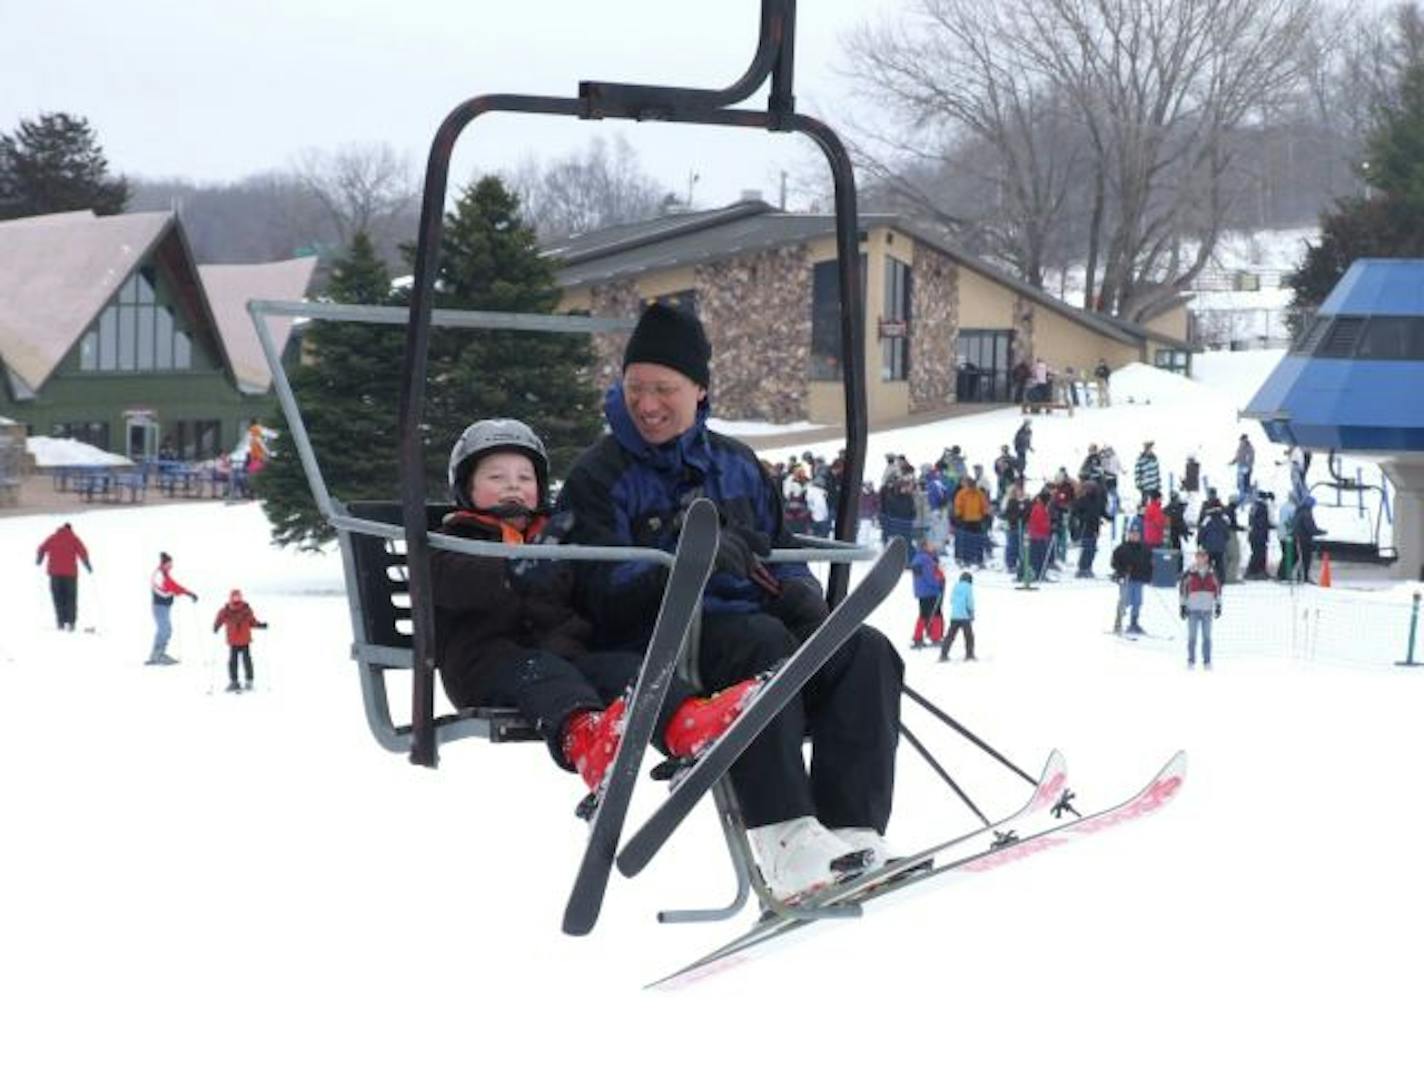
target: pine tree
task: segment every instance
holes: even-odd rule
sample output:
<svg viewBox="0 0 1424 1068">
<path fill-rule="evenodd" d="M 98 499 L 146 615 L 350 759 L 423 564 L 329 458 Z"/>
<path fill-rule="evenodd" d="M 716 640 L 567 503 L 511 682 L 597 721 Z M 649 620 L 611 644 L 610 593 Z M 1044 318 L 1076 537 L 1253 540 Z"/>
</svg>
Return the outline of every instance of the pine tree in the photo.
<svg viewBox="0 0 1424 1068">
<path fill-rule="evenodd" d="M 14 218 L 39 214 L 90 209 L 100 216 L 122 212 L 130 195 L 126 179 L 109 177 L 106 160 L 91 126 L 85 119 L 60 112 L 41 114 L 36 120 L 21 120 L 14 135 L 0 135 L 0 218 Z"/>
<path fill-rule="evenodd" d="M 1360 171 L 1370 190 L 1365 196 L 1343 198 L 1321 217 L 1321 240 L 1309 248 L 1300 268 L 1286 280 L 1295 291 L 1292 303 L 1293 325 L 1298 331 L 1306 314 L 1313 312 L 1325 299 L 1355 259 L 1366 257 L 1424 258 L 1424 61 L 1416 60 L 1403 67 L 1397 92 L 1379 107 L 1367 144 L 1366 159 Z"/>
<path fill-rule="evenodd" d="M 398 496 L 397 425 L 404 332 L 400 326 L 313 320 L 304 340 L 307 359 L 289 371 L 289 379 L 329 491 L 338 500 L 393 499 Z M 324 521 L 311 494 L 295 448 L 282 446 L 289 440 L 286 421 L 278 409 L 270 424 L 281 433 L 274 455 L 254 481 L 277 543 L 315 549 L 335 535 Z M 326 296 L 334 303 L 384 305 L 393 303 L 389 276 L 366 233 L 358 233 L 347 252 L 333 264 Z"/>
<path fill-rule="evenodd" d="M 465 426 L 479 418 L 518 418 L 534 428 L 549 449 L 552 474 L 556 479 L 601 432 L 601 412 L 590 374 L 594 355 L 587 335 L 461 329 L 433 331 L 430 352 L 430 381 L 427 394 L 431 480 L 444 487 L 446 452 Z M 560 296 L 552 263 L 539 253 L 535 231 L 519 214 L 519 199 L 496 177 L 487 177 L 465 188 L 446 218 L 437 278 L 436 303 L 441 308 L 554 314 Z"/>
</svg>

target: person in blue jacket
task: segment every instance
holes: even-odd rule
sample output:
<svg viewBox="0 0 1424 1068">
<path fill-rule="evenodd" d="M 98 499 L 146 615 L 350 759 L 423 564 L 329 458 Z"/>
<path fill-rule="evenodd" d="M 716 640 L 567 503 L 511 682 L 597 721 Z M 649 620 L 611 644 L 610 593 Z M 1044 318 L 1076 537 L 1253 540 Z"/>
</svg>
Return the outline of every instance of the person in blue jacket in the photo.
<svg viewBox="0 0 1424 1068">
<path fill-rule="evenodd" d="M 794 651 L 829 614 L 822 590 L 804 563 L 768 563 L 770 549 L 794 544 L 784 525 L 781 495 L 750 448 L 707 427 L 712 349 L 696 315 L 671 305 L 654 302 L 644 310 L 624 352 L 622 375 L 606 393 L 604 411 L 611 432 L 581 455 L 567 476 L 560 505 L 573 513 L 572 542 L 674 549 L 683 511 L 698 497 L 714 501 L 722 517 L 718 555 L 704 593 L 696 662 L 702 685 L 713 690 L 772 668 Z M 888 856 L 883 835 L 891 813 L 903 664 L 886 636 L 862 625 L 770 723 L 731 768 L 729 776 L 761 872 L 774 896 L 795 899 L 860 868 L 882 866 Z M 629 648 L 646 646 L 666 582 L 666 570 L 651 562 L 592 563 L 581 570 L 576 596 L 600 644 Z M 808 735 L 813 750 L 809 770 L 801 751 Z"/>
<path fill-rule="evenodd" d="M 918 603 L 918 615 L 913 634 L 912 648 L 924 648 L 926 636 L 931 644 L 937 644 L 943 639 L 944 623 L 942 604 L 945 586 L 945 577 L 930 539 L 926 538 L 912 559 L 913 590 Z"/>
<path fill-rule="evenodd" d="M 965 635 L 966 661 L 975 661 L 975 640 L 973 626 L 975 611 L 972 573 L 965 571 L 960 576 L 951 593 L 950 600 L 951 605 L 949 630 L 942 643 L 939 657 L 940 661 L 947 661 L 956 636 L 962 629 Z"/>
</svg>

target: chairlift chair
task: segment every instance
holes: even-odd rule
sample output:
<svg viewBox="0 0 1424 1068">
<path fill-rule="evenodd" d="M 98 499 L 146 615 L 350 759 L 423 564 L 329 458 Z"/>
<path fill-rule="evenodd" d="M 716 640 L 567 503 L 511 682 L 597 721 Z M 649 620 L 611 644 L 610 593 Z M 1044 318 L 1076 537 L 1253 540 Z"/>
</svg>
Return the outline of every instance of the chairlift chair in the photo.
<svg viewBox="0 0 1424 1068">
<path fill-rule="evenodd" d="M 795 0 L 763 0 L 757 49 L 747 71 L 727 89 L 715 90 L 584 81 L 573 98 L 495 94 L 471 98 L 455 108 L 439 126 L 427 163 L 410 309 L 286 301 L 252 301 L 248 305 L 307 481 L 323 518 L 336 530 L 342 556 L 366 721 L 379 744 L 421 766 L 436 767 L 440 743 L 471 737 L 506 743 L 539 739 L 535 726 L 510 708 L 470 708 L 434 715 L 434 633 L 429 556 L 431 547 L 483 556 L 672 562 L 669 553 L 639 548 L 568 546 L 509 546 L 445 537 L 435 532 L 448 506 L 427 500 L 421 435 L 431 326 L 586 333 L 630 331 L 632 320 L 434 309 L 434 292 L 451 155 L 459 135 L 472 120 L 490 112 L 565 115 L 585 120 L 621 119 L 739 127 L 806 134 L 821 148 L 831 169 L 835 194 L 846 437 L 846 485 L 859 485 L 863 471 L 867 425 L 856 191 L 850 159 L 836 133 L 819 120 L 795 112 L 793 92 Z M 400 501 L 343 502 L 331 497 L 265 320 L 277 315 L 352 322 L 400 324 L 406 327 L 399 429 Z M 774 552 L 771 559 L 830 561 L 828 599 L 834 606 L 847 592 L 850 562 L 874 554 L 855 543 L 858 503 L 854 494 L 844 494 L 837 508 L 834 539 L 802 539 L 807 548 Z M 739 824 L 729 789 L 715 790 L 738 882 L 736 901 L 726 908 L 663 913 L 665 921 L 723 918 L 742 907 L 750 886 L 766 891 L 733 834 Z M 392 716 L 386 673 L 409 670 L 412 680 L 410 721 L 399 725 Z M 769 80 L 770 94 L 766 110 L 733 109 Z"/>
<path fill-rule="evenodd" d="M 1371 515 L 1369 541 L 1347 539 L 1340 537 L 1316 539 L 1313 544 L 1316 552 L 1328 552 L 1334 561 L 1384 566 L 1390 566 L 1397 562 L 1398 552 L 1393 543 L 1393 520 L 1387 482 L 1382 478 L 1379 485 L 1366 482 L 1360 469 L 1353 478 L 1343 472 L 1340 455 L 1333 448 L 1328 455 L 1327 468 L 1331 478 L 1311 483 L 1309 493 L 1316 497 L 1318 505 L 1337 508 L 1352 507 L 1346 499 L 1346 494 L 1355 495 L 1354 507 L 1360 516 Z M 1390 544 L 1383 544 L 1383 524 L 1387 518 L 1390 523 Z M 1321 497 L 1318 491 L 1334 492 L 1335 499 L 1333 505 Z M 1372 507 L 1366 504 L 1367 495 L 1375 497 Z"/>
<path fill-rule="evenodd" d="M 379 744 L 421 766 L 436 767 L 440 743 L 473 737 L 501 743 L 539 740 L 535 726 L 511 708 L 470 708 L 434 715 L 434 631 L 429 554 L 432 547 L 479 556 L 672 563 L 672 555 L 654 549 L 579 545 L 515 546 L 450 537 L 436 532 L 447 506 L 427 499 L 421 432 L 430 327 L 594 333 L 631 331 L 633 321 L 575 316 L 435 309 L 434 292 L 451 152 L 469 122 L 488 112 L 563 115 L 585 120 L 624 119 L 797 132 L 810 137 L 826 156 L 834 182 L 845 429 L 845 485 L 855 488 L 862 480 L 868 427 L 856 190 L 850 158 L 830 126 L 794 111 L 793 80 L 795 0 L 762 0 L 759 42 L 749 69 L 727 89 L 712 90 L 583 81 L 575 98 L 491 94 L 466 100 L 445 118 L 434 139 L 427 165 L 410 308 L 346 305 L 318 302 L 253 300 L 248 305 L 290 433 L 319 512 L 339 537 L 366 721 Z M 399 422 L 400 501 L 342 502 L 330 496 L 267 323 L 268 315 L 406 326 Z M 722 908 L 660 912 L 663 923 L 723 919 L 738 912 L 754 889 L 766 910 L 788 911 L 772 897 L 754 865 L 732 791 L 724 780 L 712 791 L 737 881 L 734 902 Z M 834 607 L 847 593 L 851 562 L 875 555 L 857 544 L 858 496 L 847 491 L 838 502 L 833 539 L 799 536 L 802 548 L 774 551 L 772 561 L 829 561 L 828 602 Z M 386 674 L 392 670 L 412 673 L 410 722 L 397 725 L 392 716 Z M 1024 779 L 1036 781 L 943 713 L 926 704 L 938 718 Z M 766 110 L 733 109 L 770 78 Z M 810 916 L 855 915 L 855 908 L 835 908 Z M 695 681 L 696 664 L 685 656 L 684 672 Z M 937 764 L 935 769 L 963 799 L 963 793 Z"/>
</svg>

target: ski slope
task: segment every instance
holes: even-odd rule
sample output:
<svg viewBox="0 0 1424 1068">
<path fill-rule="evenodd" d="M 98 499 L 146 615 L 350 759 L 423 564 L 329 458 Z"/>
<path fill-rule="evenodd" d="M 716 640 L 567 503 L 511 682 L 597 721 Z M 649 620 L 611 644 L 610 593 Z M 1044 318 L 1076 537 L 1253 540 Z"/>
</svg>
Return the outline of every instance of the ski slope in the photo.
<svg viewBox="0 0 1424 1068">
<path fill-rule="evenodd" d="M 915 612 L 908 579 L 874 619 L 903 648 L 909 682 L 1031 772 L 1058 746 L 1082 805 L 1097 808 L 1132 794 L 1180 747 L 1191 757 L 1181 796 L 1148 820 L 840 922 L 785 951 L 676 993 L 643 993 L 640 986 L 727 940 L 754 920 L 663 928 L 657 909 L 719 905 L 731 898 L 732 880 L 711 813 L 704 805 L 638 880 L 613 879 L 598 928 L 577 941 L 557 930 L 585 831 L 571 813 L 582 791 L 539 747 L 452 743 L 433 773 L 380 750 L 364 728 L 338 557 L 274 549 L 256 504 L 196 503 L 0 519 L 0 723 L 0 989 L 0 1063 L 8 1065 L 684 1065 L 856 1063 L 1136 1065 L 1405 1063 L 1412 1058 L 1424 869 L 1411 837 L 1413 766 L 1424 745 L 1424 672 L 1265 656 L 1230 622 L 1248 594 L 1230 586 L 1213 673 L 1187 673 L 1170 600 L 1150 597 L 1143 622 L 1163 639 L 1126 644 L 1106 634 L 1116 596 L 1107 581 L 1064 582 L 1023 594 L 991 570 L 977 576 L 979 664 L 939 663 L 906 647 Z M 1223 478 L 1236 432 L 1234 401 L 1211 385 L 1180 382 L 1144 403 L 1035 420 L 1038 465 L 1076 464 L 1088 440 L 1110 440 L 1128 460 L 1147 434 L 1167 466 L 1191 443 Z M 908 849 L 974 826 L 973 819 L 905 745 L 891 839 Z M 907 700 L 902 715 L 982 808 L 995 815 L 1021 804 L 1026 786 L 956 741 Z M 35 546 L 64 518 L 86 539 L 96 571 L 80 580 L 79 633 L 55 633 Z M 272 627 L 255 637 L 256 691 L 222 694 L 223 653 L 211 619 L 234 585 Z M 918 462 L 954 442 L 985 461 L 1018 413 L 995 414 L 874 437 L 870 456 L 902 450 Z M 174 668 L 143 667 L 152 633 L 146 581 L 161 549 L 201 603 L 175 606 Z M 645 782 L 634 799 L 634 816 L 651 809 L 660 787 Z M 1370 595 L 1407 602 L 1403 584 Z"/>
</svg>

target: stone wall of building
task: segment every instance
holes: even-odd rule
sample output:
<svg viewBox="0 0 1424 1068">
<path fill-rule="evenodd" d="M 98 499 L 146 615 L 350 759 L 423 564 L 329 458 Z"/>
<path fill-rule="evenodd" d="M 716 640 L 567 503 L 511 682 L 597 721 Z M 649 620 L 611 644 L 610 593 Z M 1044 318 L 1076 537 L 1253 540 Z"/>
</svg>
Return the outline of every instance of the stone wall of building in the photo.
<svg viewBox="0 0 1424 1068">
<path fill-rule="evenodd" d="M 640 312 L 640 299 L 634 279 L 624 279 L 601 285 L 595 285 L 590 288 L 590 314 L 595 317 L 622 318 L 636 318 Z M 594 359 L 593 378 L 600 396 L 619 377 L 623 352 L 628 339 L 626 334 L 593 334 Z"/>
<path fill-rule="evenodd" d="M 806 248 L 798 244 L 698 266 L 695 271 L 698 308 L 713 348 L 711 408 L 720 418 L 785 423 L 807 418 L 808 410 L 811 327 L 811 268 Z"/>
<path fill-rule="evenodd" d="M 955 378 L 954 374 L 955 360 L 954 342 L 958 327 L 958 308 L 957 265 L 948 257 L 923 245 L 916 245 L 912 266 L 911 334 L 909 388 L 911 413 L 942 408 L 954 400 Z"/>
</svg>

